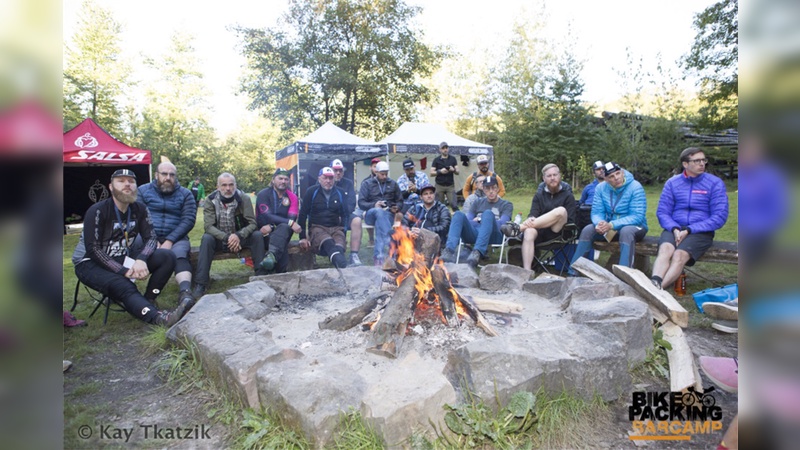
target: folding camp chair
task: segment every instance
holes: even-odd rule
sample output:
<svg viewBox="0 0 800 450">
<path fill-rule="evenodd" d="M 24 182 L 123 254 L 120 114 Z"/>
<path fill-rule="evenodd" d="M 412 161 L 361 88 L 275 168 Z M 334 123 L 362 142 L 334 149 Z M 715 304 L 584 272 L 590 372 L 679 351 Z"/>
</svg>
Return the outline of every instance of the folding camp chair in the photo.
<svg viewBox="0 0 800 450">
<path fill-rule="evenodd" d="M 90 298 L 97 304 L 89 316 L 91 318 L 101 306 L 105 306 L 105 313 L 103 322 L 104 326 L 107 322 L 110 309 L 111 311 L 112 300 L 108 297 L 97 292 L 93 294 L 89 287 L 84 285 L 86 291 Z M 78 300 L 79 289 L 81 285 L 81 281 L 77 280 L 74 295 L 73 304 L 70 310 L 71 312 L 75 310 Z M 116 307 L 112 309 L 116 312 L 125 312 L 122 306 L 114 302 Z"/>
<path fill-rule="evenodd" d="M 564 227 L 559 235 L 547 241 L 536 244 L 534 258 L 534 270 L 540 268 L 543 272 L 552 273 L 551 270 L 557 270 L 558 275 L 561 276 L 568 270 L 579 234 L 579 230 L 576 224 L 568 223 Z"/>
<path fill-rule="evenodd" d="M 489 244 L 489 251 L 494 252 L 495 249 L 500 248 L 500 253 L 498 263 L 502 263 L 503 259 L 503 253 L 509 238 L 504 236 L 501 244 Z M 457 248 L 456 255 L 456 264 L 460 263 L 459 262 L 462 249 L 463 246 L 467 246 L 468 248 L 472 248 L 473 244 L 468 244 L 463 242 L 463 240 L 459 240 L 459 244 Z"/>
</svg>

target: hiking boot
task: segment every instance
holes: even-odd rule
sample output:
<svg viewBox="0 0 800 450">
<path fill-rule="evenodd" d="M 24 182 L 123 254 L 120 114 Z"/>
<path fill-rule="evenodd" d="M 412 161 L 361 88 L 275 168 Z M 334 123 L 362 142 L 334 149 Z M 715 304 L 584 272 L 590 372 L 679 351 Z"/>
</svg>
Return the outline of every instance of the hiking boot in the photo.
<svg viewBox="0 0 800 450">
<path fill-rule="evenodd" d="M 167 328 L 171 328 L 181 318 L 173 311 L 160 310 L 157 315 L 153 321 L 153 324 L 163 326 Z"/>
<path fill-rule="evenodd" d="M 722 332 L 734 334 L 738 333 L 738 321 L 718 320 L 720 321 L 714 321 L 711 326 L 715 329 Z"/>
<path fill-rule="evenodd" d="M 712 318 L 716 319 L 738 321 L 738 308 L 722 302 L 706 302 L 701 304 L 701 307 L 706 315 Z"/>
<path fill-rule="evenodd" d="M 476 269 L 480 261 L 484 258 L 482 254 L 477 250 L 473 250 L 467 259 L 467 263 L 471 268 Z"/>
<path fill-rule="evenodd" d="M 195 305 L 196 301 L 194 297 L 188 289 L 180 291 L 178 304 L 182 303 L 185 299 L 189 301 L 189 309 Z"/>
<path fill-rule="evenodd" d="M 331 262 L 334 267 L 339 269 L 347 267 L 347 262 L 345 258 L 343 253 L 337 251 L 333 253 L 330 257 Z"/>
<path fill-rule="evenodd" d="M 361 266 L 363 265 L 357 253 L 351 252 L 349 260 L 349 264 L 348 267 L 356 267 Z"/>
<path fill-rule="evenodd" d="M 195 286 L 191 293 L 192 297 L 196 300 L 198 300 L 204 295 L 205 295 L 206 290 L 206 286 L 198 283 Z"/>
<path fill-rule="evenodd" d="M 262 269 L 268 272 L 272 272 L 275 266 L 276 262 L 276 258 L 272 252 L 268 252 L 263 259 L 260 264 Z"/>
<path fill-rule="evenodd" d="M 734 393 L 738 393 L 738 358 L 700 356 L 699 361 L 700 369 L 712 382 L 726 392 Z"/>
<path fill-rule="evenodd" d="M 446 247 L 441 251 L 440 259 L 444 262 L 447 263 L 454 263 L 456 258 L 455 251 Z"/>
<path fill-rule="evenodd" d="M 519 236 L 521 232 L 519 224 L 512 222 L 507 222 L 501 226 L 500 231 L 507 237 L 511 238 L 515 238 Z"/>
<path fill-rule="evenodd" d="M 192 297 L 185 297 L 181 299 L 178 305 L 173 312 L 177 317 L 179 321 L 192 307 L 193 307 L 195 303 Z"/>
</svg>

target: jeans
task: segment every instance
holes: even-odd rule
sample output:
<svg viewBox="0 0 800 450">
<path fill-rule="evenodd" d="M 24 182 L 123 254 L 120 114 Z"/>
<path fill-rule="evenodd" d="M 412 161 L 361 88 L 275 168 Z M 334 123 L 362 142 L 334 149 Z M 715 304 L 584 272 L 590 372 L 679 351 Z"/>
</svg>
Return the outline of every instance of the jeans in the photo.
<svg viewBox="0 0 800 450">
<path fill-rule="evenodd" d="M 620 241 L 620 265 L 628 267 L 632 267 L 635 253 L 634 252 L 635 242 L 641 241 L 647 233 L 647 229 L 636 226 L 623 226 L 617 233 L 611 241 Z M 577 248 L 571 262 L 572 263 L 592 250 L 592 241 L 600 241 L 606 238 L 596 232 L 594 224 L 590 224 L 585 226 L 581 232 Z"/>
<path fill-rule="evenodd" d="M 199 250 L 196 274 L 194 278 L 196 283 L 204 286 L 208 286 L 210 279 L 210 268 L 215 252 L 227 251 L 227 244 L 207 233 L 205 233 L 202 238 Z M 255 269 L 255 274 L 258 275 L 266 274 L 260 266 L 265 254 L 264 245 L 264 241 L 260 232 L 257 230 L 241 243 L 242 248 L 250 248 L 251 254 Z"/>
<path fill-rule="evenodd" d="M 392 224 L 394 216 L 388 209 L 372 208 L 366 212 L 365 221 L 367 225 L 372 225 L 376 228 L 374 234 L 375 244 L 373 254 L 374 258 L 383 260 L 386 256 L 387 252 L 386 248 L 388 247 L 391 237 L 392 231 Z"/>
<path fill-rule="evenodd" d="M 458 246 L 460 240 L 469 244 L 474 244 L 473 249 L 478 251 L 485 256 L 489 245 L 501 244 L 503 240 L 503 235 L 500 231 L 492 211 L 487 210 L 480 214 L 481 220 L 479 224 L 469 220 L 467 216 L 462 211 L 457 211 L 452 218 L 445 247 L 451 250 L 455 251 Z"/>
</svg>

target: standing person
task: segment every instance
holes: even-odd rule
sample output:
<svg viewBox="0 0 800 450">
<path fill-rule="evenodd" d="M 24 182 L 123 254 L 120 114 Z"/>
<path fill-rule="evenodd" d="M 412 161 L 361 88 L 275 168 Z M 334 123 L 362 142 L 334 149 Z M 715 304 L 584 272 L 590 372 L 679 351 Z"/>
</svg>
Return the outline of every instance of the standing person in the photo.
<svg viewBox="0 0 800 450">
<path fill-rule="evenodd" d="M 397 182 L 403 197 L 403 212 L 407 211 L 419 202 L 419 186 L 430 184 L 428 177 L 424 172 L 415 170 L 415 166 L 412 159 L 405 159 L 402 164 L 405 173 L 398 178 Z"/>
<path fill-rule="evenodd" d="M 712 245 L 716 230 L 722 228 L 727 220 L 729 208 L 728 199 L 724 182 L 720 178 L 705 172 L 707 161 L 705 154 L 700 148 L 690 147 L 683 150 L 680 155 L 683 172 L 670 178 L 665 184 L 657 208 L 657 218 L 663 229 L 651 279 L 654 285 L 659 288 L 675 282 L 686 265 L 692 266 Z"/>
<path fill-rule="evenodd" d="M 253 262 L 255 275 L 263 275 L 267 272 L 261 268 L 261 263 L 264 258 L 264 242 L 257 230 L 256 221 L 252 203 L 249 196 L 237 188 L 235 177 L 227 171 L 217 177 L 217 189 L 207 196 L 204 206 L 204 233 L 201 240 L 195 277 L 195 287 L 192 292 L 194 298 L 198 299 L 204 295 L 210 282 L 210 269 L 214 254 L 223 251 L 238 253 L 243 248 L 250 248 Z"/>
<path fill-rule="evenodd" d="M 204 187 L 200 181 L 200 177 L 196 177 L 190 185 L 190 190 L 196 202 L 196 206 L 199 207 L 202 200 L 205 196 L 205 191 Z"/>
<path fill-rule="evenodd" d="M 119 169 L 112 174 L 109 186 L 111 197 L 92 205 L 85 214 L 84 227 L 80 240 L 72 256 L 76 275 L 80 282 L 121 304 L 129 314 L 145 322 L 170 327 L 176 323 L 191 306 L 189 299 L 182 300 L 174 311 L 158 310 L 156 299 L 169 279 L 175 266 L 175 255 L 167 249 L 159 249 L 148 210 L 142 203 L 137 203 L 136 173 L 128 169 Z M 131 280 L 141 280 L 151 276 L 143 296 Z M 142 245 L 137 247 L 133 244 L 140 235 Z"/>
<path fill-rule="evenodd" d="M 300 237 L 300 246 L 305 249 L 311 248 L 317 254 L 328 257 L 335 268 L 347 268 L 347 261 L 345 257 L 345 224 L 350 215 L 347 211 L 346 199 L 345 193 L 335 186 L 335 175 L 332 168 L 326 167 L 319 170 L 318 184 L 308 189 L 305 193 L 299 215 Z"/>
<path fill-rule="evenodd" d="M 152 182 L 139 188 L 140 200 L 149 209 L 158 243 L 158 248 L 171 251 L 176 256 L 175 271 L 175 279 L 179 286 L 180 294 L 180 301 L 189 298 L 193 304 L 195 300 L 191 293 L 192 268 L 189 259 L 191 246 L 188 234 L 195 225 L 197 212 L 196 197 L 187 189 L 181 186 L 178 180 L 176 167 L 171 162 L 164 162 L 158 165 Z"/>
<path fill-rule="evenodd" d="M 421 202 L 415 204 L 404 216 L 404 220 L 410 228 L 410 233 L 416 236 L 419 235 L 419 229 L 426 229 L 438 234 L 440 238 L 440 247 L 444 248 L 450 226 L 451 218 L 451 214 L 448 208 L 443 204 L 437 201 L 435 197 L 435 186 L 428 184 L 420 184 L 418 188 Z"/>
<path fill-rule="evenodd" d="M 609 231 L 614 235 L 610 240 L 618 240 L 620 244 L 620 265 L 629 267 L 633 264 L 635 243 L 641 241 L 647 233 L 646 210 L 647 206 L 645 191 L 639 182 L 635 180 L 632 174 L 613 162 L 607 162 L 604 167 L 605 181 L 596 187 L 591 216 L 593 222 L 582 229 L 578 245 L 572 263 L 592 250 L 592 241 L 606 238 Z"/>
<path fill-rule="evenodd" d="M 350 256 L 348 262 L 350 267 L 362 266 L 362 264 L 358 254 L 360 250 L 361 241 L 363 236 L 361 215 L 356 213 L 356 192 L 354 186 L 354 182 L 344 177 L 344 166 L 341 160 L 336 159 L 331 162 L 331 168 L 335 176 L 335 186 L 341 190 L 345 196 L 345 204 L 348 214 L 348 218 L 345 222 L 345 235 L 349 228 L 351 233 L 350 242 Z"/>
<path fill-rule="evenodd" d="M 513 212 L 513 203 L 499 198 L 499 188 L 497 180 L 493 175 L 485 178 L 483 188 L 486 196 L 473 203 L 471 210 L 466 213 L 459 211 L 453 215 L 445 248 L 442 250 L 441 259 L 446 262 L 455 262 L 455 253 L 460 241 L 474 245 L 473 249 L 468 258 L 467 262 L 474 270 L 480 261 L 486 258 L 488 246 L 502 243 L 503 235 L 499 229 L 510 219 Z"/>
<path fill-rule="evenodd" d="M 499 188 L 499 196 L 503 197 L 506 192 L 502 179 L 493 172 L 489 170 L 489 158 L 485 155 L 479 155 L 476 160 L 479 170 L 468 176 L 462 190 L 462 194 L 465 199 L 475 191 L 477 183 L 477 179 L 481 176 L 486 177 L 490 176 L 496 177 Z"/>
<path fill-rule="evenodd" d="M 509 222 L 503 226 L 502 231 L 506 236 L 515 237 L 521 233 L 523 236 L 522 249 L 523 269 L 531 270 L 535 251 L 535 243 L 548 241 L 558 236 L 567 223 L 574 223 L 576 210 L 574 195 L 570 185 L 562 180 L 560 169 L 555 164 L 549 163 L 542 170 L 544 180 L 532 198 L 530 211 L 527 219 L 517 227 L 515 223 Z"/>
<path fill-rule="evenodd" d="M 277 168 L 274 173 L 270 186 L 262 190 L 257 194 L 256 203 L 256 223 L 263 237 L 264 247 L 267 251 L 262 264 L 262 268 L 269 273 L 283 273 L 287 271 L 289 262 L 288 245 L 294 232 L 298 234 L 302 231 L 300 224 L 296 223 L 299 212 L 299 202 L 297 196 L 289 189 L 290 173 L 287 169 Z"/>
<path fill-rule="evenodd" d="M 366 224 L 375 226 L 375 245 L 373 255 L 373 265 L 382 266 L 385 258 L 392 231 L 392 225 L 395 213 L 399 212 L 402 204 L 402 195 L 396 182 L 388 177 L 389 167 L 388 163 L 381 161 L 376 165 L 376 176 L 366 179 L 361 186 L 358 202 L 359 208 L 366 211 L 365 218 Z"/>
<path fill-rule="evenodd" d="M 433 160 L 430 175 L 435 177 L 435 183 L 437 200 L 444 204 L 449 204 L 453 211 L 458 211 L 458 202 L 455 190 L 455 186 L 454 175 L 459 174 L 458 163 L 455 157 L 449 154 L 449 147 L 447 142 L 440 142 L 440 155 Z"/>
</svg>

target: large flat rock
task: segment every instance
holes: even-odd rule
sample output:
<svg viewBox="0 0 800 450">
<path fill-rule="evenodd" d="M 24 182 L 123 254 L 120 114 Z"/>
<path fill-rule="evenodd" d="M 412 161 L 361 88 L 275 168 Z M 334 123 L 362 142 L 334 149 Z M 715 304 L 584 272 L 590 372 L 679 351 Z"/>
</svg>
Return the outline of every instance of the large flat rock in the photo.
<svg viewBox="0 0 800 450">
<path fill-rule="evenodd" d="M 481 269 L 479 277 L 480 288 L 489 291 L 499 291 L 504 292 L 522 289 L 523 285 L 534 277 L 536 273 L 518 266 L 505 264 L 490 264 Z"/>
<path fill-rule="evenodd" d="M 625 348 L 626 356 L 629 364 L 634 365 L 645 360 L 647 350 L 653 345 L 652 332 L 652 317 L 648 306 L 636 298 L 624 296 L 602 299 L 585 298 L 572 301 L 569 308 L 573 322 L 590 325 L 606 334 L 615 335 Z"/>
<path fill-rule="evenodd" d="M 351 268 L 346 268 L 339 271 L 333 268 L 312 270 L 279 274 L 256 276 L 249 277 L 251 281 L 264 281 L 282 297 L 299 296 L 308 296 L 313 297 L 343 295 L 347 294 L 360 295 L 377 292 L 380 288 L 383 272 L 378 268 L 371 266 L 362 266 Z"/>
</svg>

